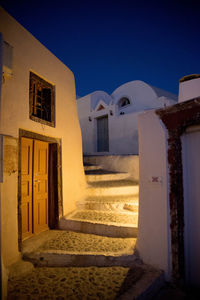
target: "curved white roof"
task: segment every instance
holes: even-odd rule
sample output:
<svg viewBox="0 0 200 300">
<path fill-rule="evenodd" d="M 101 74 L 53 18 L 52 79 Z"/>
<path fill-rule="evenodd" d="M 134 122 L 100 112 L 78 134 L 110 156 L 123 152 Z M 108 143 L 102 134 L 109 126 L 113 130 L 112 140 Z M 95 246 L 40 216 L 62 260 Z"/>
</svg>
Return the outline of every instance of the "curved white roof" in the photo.
<svg viewBox="0 0 200 300">
<path fill-rule="evenodd" d="M 173 100 L 177 101 L 177 96 L 174 94 L 162 89 L 156 87 L 146 83 L 146 82 L 139 80 L 135 80 L 126 83 L 120 86 L 116 89 L 113 91 L 112 95 L 116 95 L 119 93 L 123 90 L 127 90 L 130 88 L 138 89 L 142 87 L 143 89 L 148 90 L 149 93 L 156 93 L 154 94 L 158 97 L 162 97 L 163 96 L 167 98 L 173 99 Z"/>
<path fill-rule="evenodd" d="M 109 104 L 112 100 L 112 96 L 107 93 L 103 91 L 96 91 L 90 94 L 91 102 L 91 109 L 95 109 L 100 100 L 103 100 L 108 106 Z"/>
<path fill-rule="evenodd" d="M 178 99 L 177 95 L 174 94 L 165 90 L 161 89 L 151 85 L 149 85 L 155 92 L 156 93 L 158 97 L 162 97 L 163 96 L 167 98 L 173 99 L 173 100 L 177 101 L 177 97 Z"/>
<path fill-rule="evenodd" d="M 164 105 L 171 105 L 177 100 L 177 96 L 169 92 L 159 88 L 150 85 L 143 81 L 139 80 L 135 80 L 126 83 L 122 85 L 115 89 L 111 95 L 103 91 L 96 91 L 83 97 L 84 98 L 90 99 L 90 109 L 94 110 L 97 106 L 100 101 L 104 101 L 103 102 L 108 105 L 112 103 L 113 104 L 117 104 L 119 100 L 123 97 L 127 97 L 133 105 L 126 109 L 128 112 L 145 109 L 150 109 L 150 108 L 154 109 Z"/>
</svg>

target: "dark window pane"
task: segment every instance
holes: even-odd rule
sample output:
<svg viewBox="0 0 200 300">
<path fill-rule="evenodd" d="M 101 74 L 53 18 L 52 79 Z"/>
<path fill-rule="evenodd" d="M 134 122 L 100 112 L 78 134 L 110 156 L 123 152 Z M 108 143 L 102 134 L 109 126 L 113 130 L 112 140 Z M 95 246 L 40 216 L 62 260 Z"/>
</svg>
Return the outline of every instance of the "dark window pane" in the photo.
<svg viewBox="0 0 200 300">
<path fill-rule="evenodd" d="M 55 126 L 54 111 L 54 91 L 53 86 L 38 76 L 36 75 L 31 72 L 30 75 L 30 117 L 33 116 L 38 118 L 36 121 L 39 119 L 49 122 L 47 125 Z"/>
</svg>

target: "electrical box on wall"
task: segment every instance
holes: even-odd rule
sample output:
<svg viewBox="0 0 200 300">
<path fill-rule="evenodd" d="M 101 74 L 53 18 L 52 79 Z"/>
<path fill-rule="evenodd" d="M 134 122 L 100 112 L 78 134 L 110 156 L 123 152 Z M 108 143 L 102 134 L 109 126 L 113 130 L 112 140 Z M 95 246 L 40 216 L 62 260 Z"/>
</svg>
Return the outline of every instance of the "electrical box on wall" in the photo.
<svg viewBox="0 0 200 300">
<path fill-rule="evenodd" d="M 13 48 L 10 44 L 5 41 L 3 43 L 3 75 L 8 78 L 12 77 L 13 73 Z"/>
</svg>

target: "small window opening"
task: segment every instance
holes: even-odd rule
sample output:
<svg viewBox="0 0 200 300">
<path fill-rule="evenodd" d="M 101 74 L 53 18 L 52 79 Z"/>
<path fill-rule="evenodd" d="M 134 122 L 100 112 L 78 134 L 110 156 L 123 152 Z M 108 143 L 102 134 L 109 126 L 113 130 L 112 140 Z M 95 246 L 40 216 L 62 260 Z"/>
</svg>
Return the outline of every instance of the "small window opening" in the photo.
<svg viewBox="0 0 200 300">
<path fill-rule="evenodd" d="M 51 126 L 55 127 L 55 109 L 54 86 L 44 80 L 35 74 L 31 72 L 30 73 L 30 119 Z"/>
<path fill-rule="evenodd" d="M 124 107 L 128 105 L 130 105 L 130 100 L 126 97 L 124 97 L 120 99 L 118 103 L 118 107 L 120 108 Z"/>
</svg>

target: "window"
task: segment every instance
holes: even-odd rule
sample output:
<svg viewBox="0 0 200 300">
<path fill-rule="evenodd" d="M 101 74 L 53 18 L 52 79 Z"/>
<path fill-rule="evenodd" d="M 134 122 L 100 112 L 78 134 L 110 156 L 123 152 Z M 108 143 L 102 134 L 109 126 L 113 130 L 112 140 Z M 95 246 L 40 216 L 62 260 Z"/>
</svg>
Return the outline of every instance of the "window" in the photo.
<svg viewBox="0 0 200 300">
<path fill-rule="evenodd" d="M 50 126 L 55 127 L 55 97 L 54 86 L 44 80 L 35 74 L 31 72 L 30 73 L 30 77 L 29 98 L 30 118 L 34 121 L 42 123 Z"/>
<path fill-rule="evenodd" d="M 130 100 L 128 98 L 124 97 L 120 99 L 118 103 L 118 107 L 120 108 L 124 107 L 128 105 L 130 105 Z"/>
</svg>

